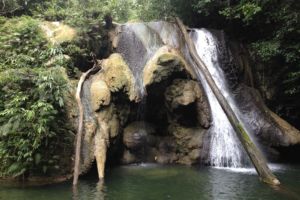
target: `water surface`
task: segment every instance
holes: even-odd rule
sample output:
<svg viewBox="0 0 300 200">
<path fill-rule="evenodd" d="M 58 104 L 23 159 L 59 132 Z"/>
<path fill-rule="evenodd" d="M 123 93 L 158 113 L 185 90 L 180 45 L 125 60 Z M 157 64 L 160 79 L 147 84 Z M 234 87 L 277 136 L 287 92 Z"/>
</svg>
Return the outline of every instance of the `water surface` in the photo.
<svg viewBox="0 0 300 200">
<path fill-rule="evenodd" d="M 77 190 L 72 190 L 72 186 L 70 182 L 46 186 L 32 187 L 24 187 L 0 186 L 0 200 L 55 200 L 63 199 L 86 200 L 99 200 L 103 199 L 114 200 L 166 200 L 170 199 L 175 200 L 198 200 L 202 199 L 231 200 L 237 199 L 270 200 L 279 200 L 300 199 L 300 166 L 276 165 L 271 166 L 283 184 L 282 188 L 273 188 L 259 181 L 255 172 L 253 169 L 236 169 L 232 170 L 224 168 L 211 168 L 207 167 L 201 168 L 196 168 L 180 166 L 163 166 L 148 164 L 118 167 L 113 169 L 108 172 L 104 183 L 98 182 L 95 177 L 81 178 Z"/>
</svg>

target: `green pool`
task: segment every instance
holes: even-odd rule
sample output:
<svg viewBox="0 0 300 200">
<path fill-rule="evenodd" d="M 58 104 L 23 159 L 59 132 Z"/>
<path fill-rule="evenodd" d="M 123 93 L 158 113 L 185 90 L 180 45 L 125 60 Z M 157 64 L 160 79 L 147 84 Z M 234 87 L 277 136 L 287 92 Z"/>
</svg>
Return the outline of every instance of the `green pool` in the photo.
<svg viewBox="0 0 300 200">
<path fill-rule="evenodd" d="M 271 167 L 282 183 L 282 186 L 278 188 L 273 188 L 259 181 L 253 169 L 238 169 L 234 170 L 223 168 L 211 168 L 207 167 L 199 168 L 195 168 L 179 166 L 164 166 L 148 164 L 137 165 L 118 167 L 109 171 L 104 182 L 98 182 L 96 178 L 92 177 L 81 178 L 78 186 L 75 190 L 70 182 L 39 187 L 11 186 L 4 185 L 0 186 L 0 200 L 58 200 L 62 199 L 87 200 L 99 200 L 103 199 L 114 200 L 192 200 L 212 199 L 221 200 L 247 199 L 252 200 L 277 200 L 300 199 L 300 165 L 272 165 Z"/>
</svg>

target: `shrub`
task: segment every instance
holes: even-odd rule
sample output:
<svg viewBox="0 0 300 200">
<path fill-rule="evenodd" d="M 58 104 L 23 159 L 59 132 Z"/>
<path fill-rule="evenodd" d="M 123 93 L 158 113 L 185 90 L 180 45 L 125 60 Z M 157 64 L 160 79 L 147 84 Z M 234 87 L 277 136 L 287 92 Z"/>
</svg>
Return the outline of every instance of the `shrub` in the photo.
<svg viewBox="0 0 300 200">
<path fill-rule="evenodd" d="M 0 173 L 1 176 L 18 176 L 26 173 L 46 173 L 47 171 L 57 169 L 59 166 L 60 159 L 57 153 L 58 148 L 68 143 L 65 147 L 71 146 L 70 137 L 66 129 L 66 123 L 64 111 L 64 94 L 68 88 L 67 82 L 64 76 L 63 78 L 60 68 L 52 68 L 46 71 L 41 69 L 32 69 L 24 68 L 22 69 L 11 69 L 0 73 L 0 97 L 2 100 L 0 106 L 0 162 L 1 160 Z"/>
</svg>

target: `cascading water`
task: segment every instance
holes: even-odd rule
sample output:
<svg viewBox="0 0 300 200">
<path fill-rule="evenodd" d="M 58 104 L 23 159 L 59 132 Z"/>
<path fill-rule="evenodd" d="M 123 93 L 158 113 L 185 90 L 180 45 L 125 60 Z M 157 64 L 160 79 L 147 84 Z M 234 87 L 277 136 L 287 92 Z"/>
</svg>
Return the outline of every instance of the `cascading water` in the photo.
<svg viewBox="0 0 300 200">
<path fill-rule="evenodd" d="M 121 35 L 118 46 L 117 52 L 121 53 L 125 59 L 134 74 L 140 99 L 137 112 L 136 120 L 143 120 L 145 115 L 146 107 L 146 96 L 142 81 L 143 67 L 148 59 L 152 57 L 156 50 L 165 45 L 168 45 L 174 48 L 180 49 L 187 59 L 193 63 L 189 58 L 189 54 L 184 47 L 185 42 L 183 41 L 180 33 L 174 24 L 163 22 L 155 22 L 147 24 L 141 23 L 126 24 L 121 27 Z M 247 157 L 227 117 L 205 79 L 197 67 L 194 67 L 198 77 L 205 89 L 209 102 L 211 106 L 213 123 L 211 128 L 209 129 L 211 138 L 210 140 L 208 160 L 211 165 L 219 167 L 243 167 Z M 236 106 L 227 85 L 225 75 L 220 66 L 218 52 L 218 42 L 208 30 L 204 29 L 192 31 L 191 35 L 194 40 L 197 52 L 206 65 L 218 87 L 236 114 L 239 116 L 239 111 Z"/>
<path fill-rule="evenodd" d="M 121 29 L 122 33 L 120 39 L 119 37 L 119 42 L 117 52 L 121 53 L 134 74 L 136 82 L 136 87 L 138 90 L 139 99 L 140 101 L 138 105 L 137 112 L 136 120 L 141 121 L 139 120 L 144 120 L 145 116 L 146 108 L 146 103 L 147 99 L 144 86 L 143 85 L 143 68 L 148 60 L 150 59 L 157 50 L 157 49 L 163 45 L 163 42 L 157 33 L 144 23 L 129 23 L 122 26 Z"/>
<path fill-rule="evenodd" d="M 237 139 L 234 130 L 229 121 L 226 115 L 217 100 L 211 89 L 205 79 L 200 70 L 196 68 L 195 70 L 197 74 L 198 78 L 202 83 L 206 92 L 211 107 L 212 113 L 212 117 L 213 121 L 212 126 L 210 130 L 211 140 L 210 145 L 209 162 L 212 166 L 221 167 L 242 167 L 244 163 L 245 154 L 240 143 Z M 196 30 L 190 34 L 194 41 L 197 52 L 199 56 L 206 65 L 214 80 L 216 84 L 222 93 L 229 103 L 233 108 L 235 110 L 234 102 L 230 96 L 230 93 L 228 89 L 224 74 L 222 70 L 219 65 L 218 54 L 218 46 L 217 42 L 213 36 L 208 30 L 204 29 Z"/>
</svg>

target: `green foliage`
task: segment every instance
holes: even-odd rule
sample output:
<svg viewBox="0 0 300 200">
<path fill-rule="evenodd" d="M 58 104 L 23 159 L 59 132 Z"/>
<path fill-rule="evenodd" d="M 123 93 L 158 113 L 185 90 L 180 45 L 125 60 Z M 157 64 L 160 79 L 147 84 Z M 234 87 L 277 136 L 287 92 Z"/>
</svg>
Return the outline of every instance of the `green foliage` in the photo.
<svg viewBox="0 0 300 200">
<path fill-rule="evenodd" d="M 46 71 L 41 69 L 32 69 L 25 68 L 21 69 L 11 69 L 0 73 L 0 89 L 1 87 L 0 97 L 2 100 L 0 106 L 0 158 L 1 162 L 0 171 L 0 176 L 18 176 L 26 172 L 31 173 L 39 173 L 46 172 L 45 169 L 50 170 L 57 168 L 59 162 L 55 153 L 58 147 L 64 143 L 61 141 L 68 140 L 68 135 L 66 133 L 63 107 L 64 105 L 64 94 L 67 90 L 67 83 L 59 68 L 52 68 Z"/>
<path fill-rule="evenodd" d="M 251 2 L 239 1 L 241 2 L 237 5 L 232 7 L 228 7 L 224 8 L 224 10 L 219 11 L 220 13 L 230 19 L 241 19 L 242 21 L 247 23 L 254 18 L 255 15 L 261 11 L 262 11 L 262 8 L 258 5 L 255 3 Z"/>
<path fill-rule="evenodd" d="M 49 44 L 40 29 L 39 21 L 28 17 L 19 17 L 11 19 L 0 18 L 0 128 L 0 176 L 18 176 L 23 174 L 44 173 L 57 169 L 61 161 L 57 154 L 57 150 L 63 146 L 71 148 L 72 144 L 72 138 L 66 129 L 68 125 L 64 118 L 64 95 L 68 90 L 67 82 L 61 67 L 68 67 L 68 62 L 64 55 L 64 51 L 61 46 Z"/>
<path fill-rule="evenodd" d="M 0 30 L 0 71 L 11 68 L 34 67 L 38 67 L 42 66 L 43 62 L 49 58 L 47 51 L 47 41 L 43 36 L 41 32 L 37 21 L 31 18 L 27 17 L 22 17 L 20 18 L 15 18 L 7 21 L 1 25 Z"/>
<path fill-rule="evenodd" d="M 157 0 L 137 0 L 134 7 L 136 14 L 136 18 L 140 19 L 144 21 L 159 20 L 165 20 L 174 15 L 174 9 L 172 0 L 167 0 L 163 1 Z"/>
<path fill-rule="evenodd" d="M 268 61 L 273 58 L 279 55 L 280 53 L 280 44 L 278 41 L 274 41 L 273 40 L 269 41 L 261 41 L 252 43 L 252 51 L 256 53 L 262 60 L 263 61 Z"/>
<path fill-rule="evenodd" d="M 34 5 L 30 9 L 30 13 L 35 16 L 36 16 L 52 21 L 59 21 L 63 20 L 71 24 L 76 25 L 82 21 L 87 20 L 103 20 L 104 15 L 109 14 L 113 17 L 115 21 L 120 22 L 126 22 L 131 16 L 132 7 L 135 1 L 133 0 L 72 0 L 68 1 L 62 0 L 47 0 Z"/>
<path fill-rule="evenodd" d="M 0 18 L 0 71 L 10 69 L 50 67 L 58 66 L 62 66 L 68 69 L 68 74 L 74 74 L 76 71 L 71 60 L 64 56 L 65 50 L 58 44 L 53 45 L 48 42 L 44 34 L 41 30 L 40 25 L 40 21 L 27 16 L 8 19 L 6 18 Z"/>
</svg>

